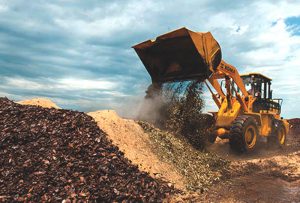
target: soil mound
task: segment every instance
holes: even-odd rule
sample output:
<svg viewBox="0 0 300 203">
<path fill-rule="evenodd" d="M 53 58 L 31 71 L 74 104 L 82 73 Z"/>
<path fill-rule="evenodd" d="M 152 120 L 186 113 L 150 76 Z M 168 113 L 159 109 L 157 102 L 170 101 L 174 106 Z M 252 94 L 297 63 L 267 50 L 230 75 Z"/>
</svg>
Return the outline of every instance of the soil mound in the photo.
<svg viewBox="0 0 300 203">
<path fill-rule="evenodd" d="M 45 98 L 35 98 L 33 99 L 20 101 L 16 103 L 18 103 L 24 105 L 33 105 L 42 107 L 47 108 L 52 108 L 59 109 L 61 108 L 54 103 L 54 102 L 49 99 Z"/>
<path fill-rule="evenodd" d="M 161 160 L 156 154 L 151 146 L 151 143 L 149 139 L 149 135 L 133 120 L 125 119 L 119 117 L 115 111 L 111 110 L 106 110 L 102 111 L 98 111 L 89 113 L 87 114 L 94 118 L 98 125 L 108 136 L 112 140 L 113 144 L 117 145 L 119 148 L 132 163 L 138 165 L 139 169 L 148 172 L 154 177 L 160 178 L 165 180 L 173 184 L 178 188 L 182 189 L 184 188 L 185 180 L 174 168 L 173 166 Z"/>
<path fill-rule="evenodd" d="M 124 157 L 122 152 L 108 140 L 105 133 L 101 131 L 91 117 L 81 112 L 43 108 L 16 104 L 5 98 L 0 98 L 0 191 L 1 201 L 29 201 L 37 202 L 46 201 L 53 202 L 89 200 L 98 202 L 127 201 L 139 201 L 154 202 L 161 201 L 174 190 L 166 185 L 157 181 L 144 172 L 140 172 L 137 167 L 131 164 L 129 160 Z"/>
</svg>

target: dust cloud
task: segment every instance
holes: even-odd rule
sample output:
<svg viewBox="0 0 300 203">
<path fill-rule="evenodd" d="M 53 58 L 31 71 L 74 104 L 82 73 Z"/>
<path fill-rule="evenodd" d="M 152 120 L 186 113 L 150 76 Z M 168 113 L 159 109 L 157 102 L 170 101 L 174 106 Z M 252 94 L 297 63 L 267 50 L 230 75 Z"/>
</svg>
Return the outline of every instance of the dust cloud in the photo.
<svg viewBox="0 0 300 203">
<path fill-rule="evenodd" d="M 141 120 L 146 121 L 152 123 L 157 123 L 163 117 L 161 111 L 164 106 L 166 103 L 166 98 L 164 98 L 163 93 L 162 86 L 157 84 L 151 84 L 147 89 L 145 92 L 146 95 L 142 95 L 130 97 L 126 99 L 126 100 L 121 107 L 117 109 L 118 114 L 125 118 L 128 118 L 136 120 Z"/>
<path fill-rule="evenodd" d="M 142 120 L 147 121 L 153 123 L 157 123 L 162 117 L 161 111 L 166 102 L 165 101 L 162 92 L 162 86 L 157 84 L 151 84 L 148 88 L 146 92 L 146 95 L 142 101 L 139 107 L 136 118 L 138 120 Z"/>
</svg>

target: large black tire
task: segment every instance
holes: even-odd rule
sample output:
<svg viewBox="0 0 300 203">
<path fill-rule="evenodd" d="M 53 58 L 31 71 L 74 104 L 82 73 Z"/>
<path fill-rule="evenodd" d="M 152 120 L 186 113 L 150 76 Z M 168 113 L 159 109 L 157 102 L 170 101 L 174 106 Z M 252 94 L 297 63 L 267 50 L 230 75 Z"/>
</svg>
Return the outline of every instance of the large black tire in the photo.
<svg viewBox="0 0 300 203">
<path fill-rule="evenodd" d="M 256 121 L 253 117 L 245 115 L 244 115 L 237 117 L 233 123 L 230 130 L 230 134 L 229 141 L 231 149 L 237 152 L 242 153 L 253 151 L 255 149 L 257 140 L 258 134 L 257 122 Z"/>
<path fill-rule="evenodd" d="M 286 130 L 283 123 L 280 121 L 279 121 L 274 131 L 274 133 L 267 137 L 268 143 L 270 145 L 278 147 L 284 147 L 286 143 L 286 139 L 287 133 L 286 135 Z"/>
</svg>

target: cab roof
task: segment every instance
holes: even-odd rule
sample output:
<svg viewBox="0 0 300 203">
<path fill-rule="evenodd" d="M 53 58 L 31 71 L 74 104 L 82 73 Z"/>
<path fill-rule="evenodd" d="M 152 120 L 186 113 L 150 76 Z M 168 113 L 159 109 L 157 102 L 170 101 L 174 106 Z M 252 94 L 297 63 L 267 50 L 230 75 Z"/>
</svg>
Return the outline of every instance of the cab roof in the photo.
<svg viewBox="0 0 300 203">
<path fill-rule="evenodd" d="M 241 75 L 242 79 L 244 77 L 252 77 L 252 76 L 256 78 L 260 78 L 268 81 L 272 81 L 272 79 L 260 73 L 246 73 L 248 74 L 243 74 Z"/>
</svg>

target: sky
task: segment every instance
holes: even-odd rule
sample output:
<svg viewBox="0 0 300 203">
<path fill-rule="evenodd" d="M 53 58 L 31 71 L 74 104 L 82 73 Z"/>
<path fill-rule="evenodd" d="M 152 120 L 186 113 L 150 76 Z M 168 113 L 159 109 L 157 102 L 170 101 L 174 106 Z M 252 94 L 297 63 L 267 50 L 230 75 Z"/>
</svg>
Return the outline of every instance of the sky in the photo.
<svg viewBox="0 0 300 203">
<path fill-rule="evenodd" d="M 300 117 L 300 106 L 298 101 L 300 90 L 300 0 L 246 0 L 242 1 L 224 0 L 166 0 L 162 1 L 146 0 L 87 0 L 83 1 L 75 0 L 37 0 L 33 1 L 13 0 L 0 0 L 0 96 L 5 96 L 16 101 L 38 97 L 46 97 L 51 99 L 61 107 L 83 111 L 92 111 L 102 109 L 112 109 L 133 111 L 137 106 L 151 80 L 146 70 L 134 51 L 131 47 L 136 44 L 181 27 L 186 27 L 192 30 L 205 32 L 210 31 L 220 44 L 222 48 L 223 59 L 238 68 L 240 73 L 253 72 L 260 72 L 273 79 L 273 97 L 284 99 L 282 113 L 284 117 Z M 216 109 L 207 91 L 204 96 L 206 100 L 206 110 Z"/>
</svg>

